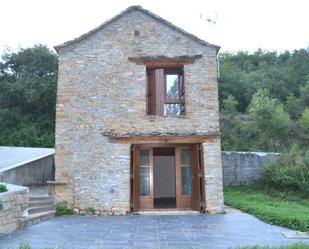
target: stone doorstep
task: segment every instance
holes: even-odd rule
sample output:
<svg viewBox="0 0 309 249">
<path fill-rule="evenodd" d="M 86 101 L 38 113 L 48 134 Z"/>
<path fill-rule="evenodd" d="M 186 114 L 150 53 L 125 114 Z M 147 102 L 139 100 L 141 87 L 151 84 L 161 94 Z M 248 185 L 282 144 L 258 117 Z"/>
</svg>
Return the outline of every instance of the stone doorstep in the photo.
<svg viewBox="0 0 309 249">
<path fill-rule="evenodd" d="M 288 239 L 309 239 L 309 232 L 305 232 L 293 231 L 288 231 L 286 232 L 282 232 L 282 235 L 286 237 Z"/>
<path fill-rule="evenodd" d="M 49 199 L 47 200 L 31 201 L 29 203 L 29 208 L 32 207 L 42 206 L 47 205 L 53 205 L 54 203 L 55 202 L 51 199 Z"/>
<path fill-rule="evenodd" d="M 38 213 L 43 212 L 50 211 L 54 210 L 54 209 L 53 205 L 40 205 L 42 206 L 30 207 L 28 210 L 28 214 Z"/>
<path fill-rule="evenodd" d="M 42 212 L 30 214 L 23 219 L 21 226 L 22 228 L 30 225 L 35 224 L 41 221 L 49 219 L 55 217 L 55 210 L 51 210 L 51 211 Z"/>
<path fill-rule="evenodd" d="M 29 202 L 36 201 L 53 201 L 53 197 L 48 195 L 37 195 L 35 196 L 29 196 Z"/>
<path fill-rule="evenodd" d="M 200 213 L 199 211 L 187 210 L 181 211 L 183 210 L 168 210 L 166 211 L 143 211 L 135 212 L 132 214 L 143 215 L 199 215 Z"/>
</svg>

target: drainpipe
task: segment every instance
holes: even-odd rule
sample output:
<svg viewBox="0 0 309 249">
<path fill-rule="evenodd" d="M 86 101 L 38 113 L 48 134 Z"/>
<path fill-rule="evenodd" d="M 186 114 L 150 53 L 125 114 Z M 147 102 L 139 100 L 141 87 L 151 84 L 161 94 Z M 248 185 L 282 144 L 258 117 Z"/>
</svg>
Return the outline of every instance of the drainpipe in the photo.
<svg viewBox="0 0 309 249">
<path fill-rule="evenodd" d="M 216 56 L 217 66 L 217 79 L 221 78 L 220 77 L 220 66 L 219 59 L 219 55 L 218 52 Z"/>
</svg>

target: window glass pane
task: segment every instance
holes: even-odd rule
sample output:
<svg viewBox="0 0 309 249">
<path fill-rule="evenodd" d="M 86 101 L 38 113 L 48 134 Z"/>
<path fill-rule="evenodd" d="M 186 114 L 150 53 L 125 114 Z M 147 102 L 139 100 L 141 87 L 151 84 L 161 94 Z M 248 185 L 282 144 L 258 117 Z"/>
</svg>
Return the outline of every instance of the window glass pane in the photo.
<svg viewBox="0 0 309 249">
<path fill-rule="evenodd" d="M 167 74 L 166 77 L 166 95 L 168 99 L 178 99 L 179 97 L 179 82 L 178 75 L 176 74 Z"/>
<path fill-rule="evenodd" d="M 191 149 L 187 148 L 189 149 L 182 149 L 181 152 L 181 164 L 184 165 L 191 165 Z"/>
<path fill-rule="evenodd" d="M 164 115 L 181 115 L 181 105 L 179 104 L 164 104 Z"/>
<path fill-rule="evenodd" d="M 149 196 L 150 190 L 150 168 L 148 167 L 141 167 L 140 170 L 140 195 L 143 196 Z"/>
<path fill-rule="evenodd" d="M 141 150 L 140 153 L 140 165 L 143 166 L 149 166 L 149 150 Z"/>
<path fill-rule="evenodd" d="M 190 195 L 192 194 L 192 190 L 191 171 L 191 167 L 183 167 L 181 168 L 182 184 L 182 195 Z"/>
</svg>

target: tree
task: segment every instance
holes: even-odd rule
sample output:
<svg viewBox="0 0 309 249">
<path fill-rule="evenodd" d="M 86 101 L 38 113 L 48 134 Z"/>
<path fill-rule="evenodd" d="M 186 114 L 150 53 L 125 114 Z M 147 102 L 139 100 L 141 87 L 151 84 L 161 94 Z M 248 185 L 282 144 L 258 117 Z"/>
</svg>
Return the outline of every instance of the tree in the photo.
<svg viewBox="0 0 309 249">
<path fill-rule="evenodd" d="M 307 107 L 304 111 L 299 121 L 299 124 L 301 128 L 301 137 L 303 141 L 303 145 L 307 148 L 309 145 L 309 108 Z"/>
<path fill-rule="evenodd" d="M 309 107 L 309 80 L 305 85 L 300 87 L 300 98 L 302 102 L 303 105 Z"/>
<path fill-rule="evenodd" d="M 222 113 L 232 115 L 234 115 L 238 113 L 237 110 L 238 102 L 235 98 L 234 96 L 230 95 L 224 100 L 223 99 L 223 104 Z"/>
<path fill-rule="evenodd" d="M 296 97 L 292 94 L 288 96 L 285 104 L 285 108 L 289 114 L 292 119 L 298 119 L 302 113 L 304 109 L 304 107 L 302 99 Z"/>
<path fill-rule="evenodd" d="M 220 69 L 219 89 L 221 117 L 222 144 L 224 149 L 238 150 L 244 148 L 248 150 L 268 150 L 272 149 L 281 150 L 283 146 L 289 148 L 292 143 L 299 143 L 306 149 L 309 145 L 304 143 L 305 139 L 304 131 L 300 126 L 300 119 L 305 108 L 309 106 L 309 49 L 303 49 L 281 53 L 264 51 L 260 49 L 255 52 L 250 54 L 246 52 L 239 52 L 235 54 L 224 53 L 219 55 Z M 268 107 L 264 106 L 265 114 L 259 113 L 259 118 L 257 123 L 257 116 L 253 117 L 252 113 L 249 112 L 249 106 L 253 97 L 261 89 L 267 89 L 268 100 L 275 100 L 273 104 Z M 288 132 L 285 137 L 280 138 L 276 133 L 284 130 L 279 123 L 277 128 L 271 124 L 268 128 L 267 120 L 274 120 L 274 117 L 266 115 L 266 108 L 273 108 L 277 110 L 276 116 L 285 119 L 287 112 L 292 119 L 282 124 L 289 124 Z M 238 104 L 236 105 L 237 115 L 235 112 L 232 99 L 229 99 L 229 95 L 233 95 Z M 274 141 L 272 145 L 267 143 L 268 140 Z M 266 125 L 261 127 L 264 119 Z M 255 123 L 260 125 L 252 125 Z"/>
<path fill-rule="evenodd" d="M 38 45 L 32 48 L 22 49 L 16 52 L 6 52 L 2 57 L 2 62 L 0 62 L 0 145 L 54 147 L 54 142 L 55 112 L 56 95 L 57 71 L 58 63 L 56 54 L 52 53 L 46 46 Z"/>
<path fill-rule="evenodd" d="M 291 123 L 289 116 L 285 111 L 282 104 L 278 103 L 276 99 L 270 97 L 268 90 L 264 89 L 261 89 L 254 94 L 250 103 L 249 108 L 249 112 L 252 118 L 250 126 L 255 135 L 256 142 L 255 149 L 260 149 L 270 151 L 275 151 L 286 146 L 288 140 Z"/>
</svg>

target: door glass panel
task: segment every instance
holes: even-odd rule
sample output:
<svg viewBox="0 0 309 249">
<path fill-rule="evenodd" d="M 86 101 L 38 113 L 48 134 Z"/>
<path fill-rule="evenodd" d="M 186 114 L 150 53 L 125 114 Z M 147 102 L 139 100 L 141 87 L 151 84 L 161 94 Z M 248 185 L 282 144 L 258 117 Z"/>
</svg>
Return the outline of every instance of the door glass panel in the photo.
<svg viewBox="0 0 309 249">
<path fill-rule="evenodd" d="M 150 183 L 149 185 L 150 177 L 150 168 L 148 167 L 141 167 L 140 170 L 140 195 L 143 196 L 149 196 L 150 192 Z"/>
<path fill-rule="evenodd" d="M 178 74 L 167 74 L 166 77 L 166 95 L 168 99 L 178 99 L 179 97 L 179 81 Z"/>
<path fill-rule="evenodd" d="M 140 162 L 141 166 L 149 166 L 149 150 L 141 150 L 140 153 Z"/>
<path fill-rule="evenodd" d="M 149 150 L 140 150 L 140 195 L 143 196 L 149 196 L 150 194 L 150 169 L 149 154 Z"/>
<path fill-rule="evenodd" d="M 182 195 L 191 195 L 192 193 L 191 171 L 191 167 L 183 167 L 181 168 L 182 180 Z"/>
<path fill-rule="evenodd" d="M 181 152 L 181 164 L 184 165 L 191 165 L 191 149 L 187 148 L 189 149 L 182 149 Z"/>
<path fill-rule="evenodd" d="M 181 149 L 181 172 L 182 190 L 182 195 L 191 195 L 192 193 L 192 182 L 191 155 L 191 149 L 189 148 L 185 148 L 187 149 Z"/>
</svg>

